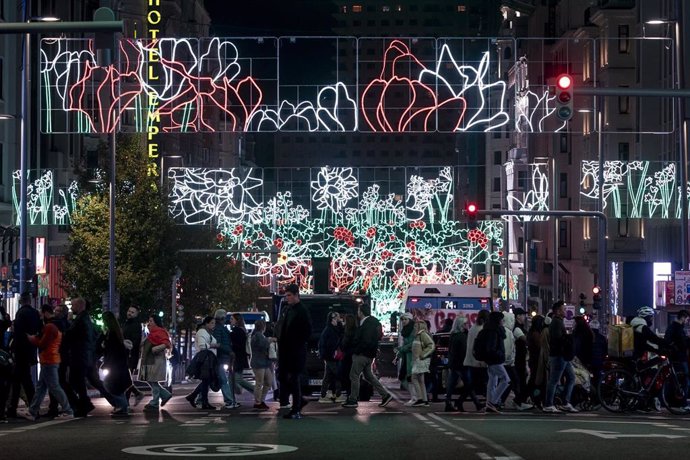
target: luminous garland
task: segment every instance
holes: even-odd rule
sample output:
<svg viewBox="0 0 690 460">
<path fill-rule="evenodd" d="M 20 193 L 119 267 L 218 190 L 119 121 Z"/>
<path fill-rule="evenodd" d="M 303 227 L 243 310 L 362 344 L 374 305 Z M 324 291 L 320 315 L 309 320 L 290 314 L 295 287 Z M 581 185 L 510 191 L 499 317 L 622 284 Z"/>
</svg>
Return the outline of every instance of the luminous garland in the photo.
<svg viewBox="0 0 690 460">
<path fill-rule="evenodd" d="M 506 125 L 509 121 L 505 100 L 506 82 L 490 81 L 491 71 L 490 52 L 483 52 L 476 67 L 455 60 L 448 40 L 437 42 L 439 52 L 434 68 L 425 66 L 404 41 L 397 39 L 388 41 L 378 76 L 368 81 L 360 81 L 361 94 L 340 80 L 321 85 L 313 100 L 274 99 L 282 87 L 278 76 L 253 63 L 253 56 L 241 54 L 242 45 L 258 39 L 207 39 L 165 38 L 156 40 L 120 40 L 119 45 L 119 66 L 102 67 L 98 65 L 91 40 L 45 39 L 41 47 L 42 125 L 44 132 L 100 133 L 121 130 L 150 131 L 151 120 L 159 118 L 163 132 L 239 131 L 305 131 L 432 132 L 491 131 Z M 279 64 L 279 55 L 262 57 Z M 259 39 L 259 43 L 273 42 L 279 39 Z"/>
<path fill-rule="evenodd" d="M 501 248 L 503 225 L 500 221 L 481 221 L 473 228 L 451 219 L 453 196 L 451 167 L 442 168 L 433 179 L 414 174 L 410 176 L 405 193 L 381 195 L 379 184 L 373 184 L 360 191 L 357 168 L 324 168 L 313 171 L 309 185 L 311 192 L 311 210 L 294 202 L 291 191 L 279 191 L 265 202 L 261 201 L 263 182 L 259 170 L 251 169 L 243 171 L 218 169 L 174 168 L 170 169 L 172 214 L 181 222 L 203 224 L 215 223 L 219 230 L 218 244 L 229 249 L 267 251 L 274 247 L 280 251 L 274 262 L 268 254 L 242 253 L 245 275 L 256 278 L 262 285 L 269 286 L 272 278 L 283 284 L 295 282 L 308 292 L 311 279 L 311 257 L 331 257 L 331 289 L 342 291 L 366 290 L 376 302 L 379 313 L 398 308 L 401 297 L 411 283 L 464 283 L 472 279 L 475 271 L 486 271 L 486 264 L 498 263 L 503 255 Z"/>
<path fill-rule="evenodd" d="M 29 181 L 27 189 L 28 197 L 27 202 L 28 206 L 27 211 L 29 225 L 71 225 L 71 213 L 76 209 L 79 190 L 76 180 L 71 181 L 67 187 L 60 187 L 54 177 L 52 170 L 46 170 L 32 182 L 30 169 L 26 174 Z M 22 175 L 18 169 L 13 172 L 13 181 L 12 192 L 14 209 L 16 217 L 16 225 L 20 225 L 19 198 L 19 183 Z"/>
<path fill-rule="evenodd" d="M 538 164 L 520 165 L 510 161 L 505 164 L 506 177 L 508 185 L 507 200 L 508 210 L 517 210 L 544 211 L 549 210 L 549 198 L 550 190 L 549 186 L 548 167 L 546 164 Z M 531 168 L 531 187 L 521 190 L 521 184 L 518 183 L 519 178 L 516 169 L 521 166 Z M 539 221 L 546 220 L 547 216 L 525 216 L 518 219 L 525 221 Z M 510 219 L 515 217 L 504 217 Z"/>
<path fill-rule="evenodd" d="M 605 212 L 611 217 L 679 219 L 681 215 L 681 186 L 677 181 L 676 164 L 665 162 L 633 161 L 605 161 L 604 166 L 604 180 L 603 191 Z M 581 207 L 585 209 L 594 209 L 599 199 L 598 161 L 583 161 L 580 185 Z M 686 186 L 690 194 L 690 182 Z"/>
</svg>

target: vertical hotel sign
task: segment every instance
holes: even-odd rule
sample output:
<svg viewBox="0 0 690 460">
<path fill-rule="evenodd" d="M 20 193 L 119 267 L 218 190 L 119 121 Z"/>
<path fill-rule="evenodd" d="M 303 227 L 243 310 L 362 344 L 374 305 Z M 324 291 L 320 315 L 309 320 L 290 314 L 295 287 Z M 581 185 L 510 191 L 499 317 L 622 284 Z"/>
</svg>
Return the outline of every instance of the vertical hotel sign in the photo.
<svg viewBox="0 0 690 460">
<path fill-rule="evenodd" d="M 158 165 L 159 153 L 158 134 L 160 130 L 160 113 L 158 110 L 159 100 L 155 92 L 151 89 L 160 84 L 160 69 L 158 64 L 160 61 L 160 47 L 157 46 L 162 18 L 160 8 L 160 0 L 148 0 L 147 23 L 148 53 L 147 60 L 147 77 L 148 89 L 146 97 L 147 109 L 146 127 L 147 139 L 148 176 L 157 179 L 152 181 L 153 184 L 158 184 L 158 177 L 162 174 Z"/>
</svg>

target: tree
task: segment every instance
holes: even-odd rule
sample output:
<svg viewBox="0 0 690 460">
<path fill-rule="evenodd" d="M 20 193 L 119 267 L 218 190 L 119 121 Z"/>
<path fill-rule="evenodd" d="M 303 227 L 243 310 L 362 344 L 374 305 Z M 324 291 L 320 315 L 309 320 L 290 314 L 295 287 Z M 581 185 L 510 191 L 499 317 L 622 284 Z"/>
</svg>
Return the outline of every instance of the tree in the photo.
<svg viewBox="0 0 690 460">
<path fill-rule="evenodd" d="M 170 282 L 174 265 L 175 227 L 168 213 L 167 205 L 154 177 L 148 175 L 148 161 L 144 136 L 136 135 L 118 136 L 117 150 L 116 199 L 116 287 L 120 295 L 120 303 L 124 306 L 134 303 L 151 310 L 156 304 L 170 305 Z M 103 293 L 108 291 L 109 267 L 109 200 L 108 187 L 101 185 L 79 197 L 69 239 L 69 246 L 63 268 L 63 280 L 70 295 L 84 296 L 98 306 Z"/>
</svg>

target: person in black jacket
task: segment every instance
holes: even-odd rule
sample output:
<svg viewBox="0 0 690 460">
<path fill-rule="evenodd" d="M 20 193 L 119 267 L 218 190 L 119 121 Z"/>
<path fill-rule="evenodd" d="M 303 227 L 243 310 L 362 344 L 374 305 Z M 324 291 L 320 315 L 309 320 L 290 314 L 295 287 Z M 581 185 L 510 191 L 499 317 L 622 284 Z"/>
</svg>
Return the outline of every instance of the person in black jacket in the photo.
<svg viewBox="0 0 690 460">
<path fill-rule="evenodd" d="M 349 408 L 354 408 L 358 407 L 360 379 L 360 375 L 364 374 L 364 377 L 382 397 L 382 401 L 378 407 L 385 407 L 392 399 L 392 395 L 388 392 L 374 375 L 372 371 L 372 367 L 373 361 L 377 354 L 380 340 L 382 336 L 382 328 L 380 323 L 375 317 L 370 316 L 371 310 L 369 304 L 361 304 L 358 309 L 359 326 L 356 331 L 354 339 L 352 365 L 350 372 L 350 379 L 351 391 L 346 402 L 341 406 Z"/>
<path fill-rule="evenodd" d="M 562 412 L 554 404 L 556 388 L 559 384 L 563 375 L 566 375 L 565 391 L 564 395 L 565 405 L 561 406 L 561 409 L 568 412 L 578 412 L 570 402 L 571 396 L 575 383 L 575 374 L 571 361 L 573 357 L 568 355 L 572 351 L 573 346 L 565 328 L 563 320 L 565 316 L 564 301 L 557 301 L 552 307 L 552 320 L 549 326 L 549 369 L 545 403 L 542 411 L 550 413 L 557 413 Z"/>
<path fill-rule="evenodd" d="M 248 338 L 245 322 L 241 314 L 234 312 L 231 316 L 231 328 L 230 337 L 232 345 L 232 349 L 234 354 L 233 371 L 233 382 L 235 394 L 239 394 L 243 388 L 251 393 L 255 390 L 255 386 L 243 378 L 243 371 L 249 367 Z"/>
<path fill-rule="evenodd" d="M 122 326 L 122 333 L 125 341 L 125 345 L 128 349 L 128 366 L 131 376 L 138 369 L 142 336 L 142 324 L 139 318 L 140 308 L 136 305 L 131 305 L 126 312 L 127 317 Z M 143 393 L 133 384 L 126 391 L 125 396 L 128 400 L 132 393 L 135 397 L 134 406 L 138 405 L 144 397 Z"/>
<path fill-rule="evenodd" d="M 510 378 L 504 366 L 505 358 L 505 347 L 504 342 L 506 335 L 503 319 L 504 316 L 502 312 L 494 311 L 489 314 L 489 319 L 475 341 L 475 347 L 477 347 L 479 342 L 483 342 L 484 352 L 483 359 L 487 366 L 488 380 L 486 398 L 486 411 L 491 412 L 500 413 L 501 398 L 503 394 L 510 386 Z"/>
<path fill-rule="evenodd" d="M 0 423 L 7 423 L 5 412 L 7 399 L 9 395 L 9 391 L 11 383 L 11 368 L 0 366 Z M 11 320 L 9 314 L 5 311 L 4 307 L 0 306 L 0 350 L 1 350 L 9 355 L 9 351 L 5 345 L 5 332 L 11 327 Z"/>
<path fill-rule="evenodd" d="M 319 403 L 331 403 L 341 397 L 341 383 L 338 377 L 338 366 L 340 362 L 335 355 L 341 344 L 343 332 L 340 323 L 341 320 L 338 312 L 333 311 L 328 313 L 327 318 L 327 323 L 320 337 L 318 345 L 319 353 L 320 358 L 324 361 L 324 374 L 321 389 Z"/>
<path fill-rule="evenodd" d="M 686 310 L 680 310 L 677 314 L 675 319 L 668 327 L 664 338 L 672 348 L 670 359 L 677 371 L 685 376 L 686 392 L 687 396 L 690 389 L 688 358 L 689 340 L 685 332 L 685 328 L 690 318 L 690 313 Z"/>
<path fill-rule="evenodd" d="M 280 392 L 281 406 L 287 405 L 288 397 L 292 395 L 292 409 L 282 418 L 291 419 L 302 419 L 301 409 L 309 402 L 301 394 L 301 376 L 305 370 L 307 350 L 307 342 L 311 334 L 311 319 L 308 311 L 300 301 L 298 285 L 292 284 L 285 289 L 285 302 L 281 314 L 280 325 L 278 329 L 278 372 L 280 384 Z"/>
<path fill-rule="evenodd" d="M 31 374 L 31 367 L 37 364 L 37 348 L 28 341 L 28 335 L 38 335 L 43 327 L 41 317 L 37 310 L 31 306 L 31 294 L 25 293 L 20 296 L 19 302 L 21 306 L 15 315 L 12 348 L 14 354 L 15 364 L 12 380 L 12 395 L 7 413 L 8 417 L 17 417 L 17 409 L 20 393 L 20 388 L 24 389 L 28 401 L 33 400 L 35 390 Z"/>
<path fill-rule="evenodd" d="M 115 409 L 111 415 L 116 416 L 129 416 L 128 401 L 124 393 L 132 386 L 132 382 L 128 360 L 129 354 L 124 342 L 124 336 L 115 316 L 110 310 L 103 313 L 104 329 L 102 345 L 103 349 L 103 367 L 109 371 L 105 379 L 104 386 L 111 395 L 112 399 L 115 403 Z"/>
<path fill-rule="evenodd" d="M 446 384 L 446 388 L 445 411 L 464 411 L 463 404 L 468 394 L 477 407 L 479 402 L 473 388 L 465 383 L 467 370 L 463 364 L 466 353 L 468 332 L 466 328 L 466 316 L 457 316 L 453 322 L 449 343 L 448 366 L 448 376 Z M 453 392 L 460 379 L 464 383 L 460 392 L 460 396 L 453 407 L 452 403 L 452 398 Z"/>
<path fill-rule="evenodd" d="M 230 331 L 226 328 L 226 322 L 227 312 L 223 309 L 217 309 L 214 315 L 215 325 L 212 334 L 218 342 L 217 354 L 219 385 L 224 401 L 224 407 L 227 409 L 234 409 L 240 407 L 240 404 L 236 402 L 234 388 L 234 384 L 230 384 L 234 379 L 228 379 L 228 369 L 232 375 L 232 369 L 234 361 L 233 345 Z"/>
<path fill-rule="evenodd" d="M 590 370 L 592 374 L 592 387 L 593 391 L 597 391 L 603 370 L 605 361 L 608 353 L 608 342 L 607 337 L 600 333 L 600 324 L 598 320 L 592 320 L 589 325 L 593 335 L 592 357 Z"/>
</svg>

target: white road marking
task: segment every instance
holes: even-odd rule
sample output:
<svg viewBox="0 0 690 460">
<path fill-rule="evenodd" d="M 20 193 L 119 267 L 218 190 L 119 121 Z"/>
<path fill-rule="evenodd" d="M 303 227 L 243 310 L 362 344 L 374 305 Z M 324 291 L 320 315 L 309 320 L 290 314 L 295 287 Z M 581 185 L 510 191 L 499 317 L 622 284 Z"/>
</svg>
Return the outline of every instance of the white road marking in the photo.
<svg viewBox="0 0 690 460">
<path fill-rule="evenodd" d="M 472 449 L 476 449 L 477 447 L 476 445 L 472 444 L 465 444 L 465 447 Z"/>
<path fill-rule="evenodd" d="M 489 455 L 483 452 L 478 452 L 476 453 L 479 458 L 483 460 L 491 460 L 494 458 Z"/>
<path fill-rule="evenodd" d="M 659 434 L 626 434 L 609 431 L 590 430 L 580 429 L 568 429 L 557 431 L 560 433 L 566 433 L 583 434 L 597 437 L 603 439 L 637 438 L 661 438 L 672 439 L 685 438 L 686 436 L 681 435 Z"/>
</svg>

